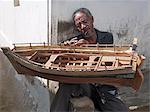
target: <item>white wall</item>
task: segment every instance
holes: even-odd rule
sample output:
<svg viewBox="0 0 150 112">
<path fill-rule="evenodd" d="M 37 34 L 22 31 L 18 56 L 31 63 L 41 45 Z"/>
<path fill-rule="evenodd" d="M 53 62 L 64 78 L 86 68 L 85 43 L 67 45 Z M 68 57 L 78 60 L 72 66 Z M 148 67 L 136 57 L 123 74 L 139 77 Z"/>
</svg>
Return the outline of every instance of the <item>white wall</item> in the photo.
<svg viewBox="0 0 150 112">
<path fill-rule="evenodd" d="M 19 0 L 20 2 L 20 6 L 16 7 L 14 7 L 14 0 L 1 0 L 0 3 L 0 31 L 4 34 L 7 39 L 5 40 L 8 40 L 12 42 L 13 43 L 28 42 L 47 42 L 47 0 Z M 0 37 L 0 38 L 4 38 L 5 37 Z"/>
<path fill-rule="evenodd" d="M 19 0 L 20 2 L 20 6 L 16 7 L 14 7 L 14 0 L 0 0 L 0 47 L 7 46 L 12 47 L 12 43 L 36 43 L 47 42 L 47 0 Z M 49 112 L 51 99 L 49 91 L 37 78 L 31 77 L 27 77 L 18 75 L 6 58 L 0 49 L 0 112 L 2 111 L 13 112 L 25 112 L 29 111 L 36 112 Z M 30 80 L 34 82 L 34 84 L 31 84 Z"/>
<path fill-rule="evenodd" d="M 84 7 L 88 8 L 92 13 L 94 17 L 95 21 L 94 23 L 96 28 L 106 31 L 107 30 L 116 30 L 114 31 L 125 28 L 126 23 L 129 27 L 134 27 L 141 24 L 145 24 L 150 23 L 150 12 L 149 10 L 150 4 L 149 0 L 52 0 L 52 16 L 55 21 L 56 21 L 56 18 L 59 22 L 60 20 L 65 21 L 70 21 L 71 19 L 72 14 L 75 10 L 79 8 Z"/>
</svg>

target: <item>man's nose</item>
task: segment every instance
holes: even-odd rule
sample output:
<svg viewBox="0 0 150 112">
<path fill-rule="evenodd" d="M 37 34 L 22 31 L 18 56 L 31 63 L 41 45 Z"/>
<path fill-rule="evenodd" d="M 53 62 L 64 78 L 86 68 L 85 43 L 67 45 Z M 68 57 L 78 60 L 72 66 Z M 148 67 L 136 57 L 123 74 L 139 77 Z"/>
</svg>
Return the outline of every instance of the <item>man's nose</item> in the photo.
<svg viewBox="0 0 150 112">
<path fill-rule="evenodd" d="M 81 29 L 87 28 L 86 27 L 86 25 L 85 24 L 81 24 Z"/>
</svg>

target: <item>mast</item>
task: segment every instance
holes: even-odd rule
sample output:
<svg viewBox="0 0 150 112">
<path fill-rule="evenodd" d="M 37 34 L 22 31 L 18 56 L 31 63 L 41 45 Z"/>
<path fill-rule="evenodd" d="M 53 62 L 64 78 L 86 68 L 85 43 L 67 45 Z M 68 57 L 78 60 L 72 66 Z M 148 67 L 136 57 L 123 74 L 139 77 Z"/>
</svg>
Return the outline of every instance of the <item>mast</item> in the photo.
<svg viewBox="0 0 150 112">
<path fill-rule="evenodd" d="M 48 47 L 50 45 L 49 32 L 49 0 L 47 0 L 47 41 Z M 47 78 L 47 86 L 49 89 L 49 80 Z"/>
<path fill-rule="evenodd" d="M 47 0 L 47 39 L 48 47 L 50 43 L 49 34 L 49 0 Z"/>
</svg>

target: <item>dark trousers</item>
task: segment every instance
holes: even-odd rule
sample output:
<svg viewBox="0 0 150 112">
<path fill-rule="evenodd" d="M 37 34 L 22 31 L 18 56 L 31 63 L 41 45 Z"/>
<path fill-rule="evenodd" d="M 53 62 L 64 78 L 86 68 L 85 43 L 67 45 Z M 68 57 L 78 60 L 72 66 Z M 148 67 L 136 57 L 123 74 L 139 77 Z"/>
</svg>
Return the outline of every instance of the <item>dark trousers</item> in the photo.
<svg viewBox="0 0 150 112">
<path fill-rule="evenodd" d="M 70 98 L 74 97 L 78 97 L 87 96 L 92 99 L 97 110 L 97 111 L 108 112 L 128 112 L 128 108 L 126 106 L 120 99 L 116 98 L 116 96 L 109 93 L 106 91 L 109 91 L 109 87 L 107 86 L 102 88 L 96 88 L 100 86 L 97 86 L 89 84 L 60 84 L 60 86 L 53 101 L 51 105 L 51 107 L 50 111 L 53 112 L 64 112 L 69 111 L 69 102 Z"/>
<path fill-rule="evenodd" d="M 127 106 L 118 98 L 118 92 L 117 88 L 113 87 L 115 86 L 105 85 L 100 85 L 96 86 L 92 85 L 93 87 L 92 86 L 92 91 L 91 98 L 93 101 L 96 109 L 101 112 L 127 112 L 129 111 Z M 114 91 L 114 93 L 113 94 L 109 92 Z"/>
</svg>

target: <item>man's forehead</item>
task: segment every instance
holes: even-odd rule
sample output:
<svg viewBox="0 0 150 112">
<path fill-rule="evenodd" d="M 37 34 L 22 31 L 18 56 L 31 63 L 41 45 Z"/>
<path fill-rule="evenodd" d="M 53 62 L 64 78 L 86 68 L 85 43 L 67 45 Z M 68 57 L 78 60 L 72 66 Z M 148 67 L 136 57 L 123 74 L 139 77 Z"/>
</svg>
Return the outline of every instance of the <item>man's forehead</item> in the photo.
<svg viewBox="0 0 150 112">
<path fill-rule="evenodd" d="M 76 21 L 80 20 L 84 20 L 88 18 L 86 14 L 81 12 L 79 12 L 75 14 L 74 20 Z"/>
</svg>

